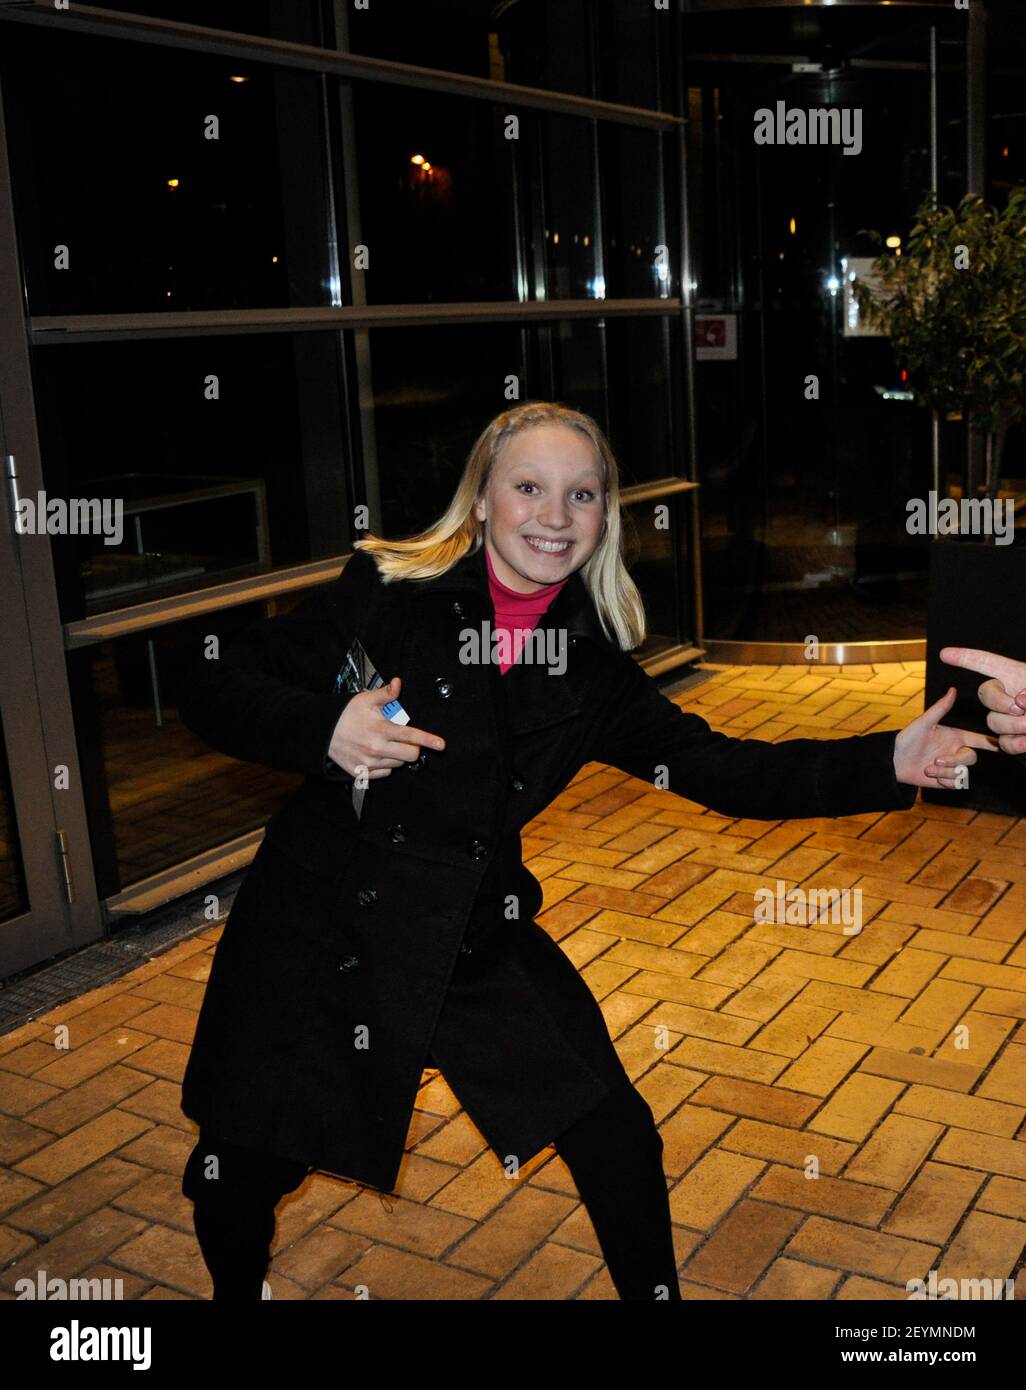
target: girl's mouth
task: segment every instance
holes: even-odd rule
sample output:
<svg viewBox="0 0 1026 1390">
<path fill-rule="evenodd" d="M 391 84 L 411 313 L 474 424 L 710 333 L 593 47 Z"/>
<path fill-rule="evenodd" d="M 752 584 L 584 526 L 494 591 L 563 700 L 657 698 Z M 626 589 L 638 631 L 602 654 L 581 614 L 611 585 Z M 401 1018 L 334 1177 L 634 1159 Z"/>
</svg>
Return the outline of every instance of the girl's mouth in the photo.
<svg viewBox="0 0 1026 1390">
<path fill-rule="evenodd" d="M 566 555 L 573 542 L 565 540 L 547 540 L 540 537 L 526 536 L 522 539 L 537 553 L 548 555 Z"/>
</svg>

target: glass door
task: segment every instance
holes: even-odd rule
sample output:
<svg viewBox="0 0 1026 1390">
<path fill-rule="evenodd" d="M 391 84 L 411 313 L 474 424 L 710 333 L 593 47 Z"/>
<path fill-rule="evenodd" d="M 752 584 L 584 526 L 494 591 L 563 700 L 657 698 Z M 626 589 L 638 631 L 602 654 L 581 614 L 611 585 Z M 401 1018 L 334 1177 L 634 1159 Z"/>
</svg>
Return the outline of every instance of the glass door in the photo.
<svg viewBox="0 0 1026 1390">
<path fill-rule="evenodd" d="M 697 391 L 699 466 L 703 497 L 703 567 L 706 646 L 723 657 L 733 643 L 748 647 L 803 646 L 809 634 L 860 659 L 909 659 L 925 635 L 928 539 L 907 534 L 907 502 L 934 486 L 931 415 L 915 405 L 885 337 L 867 335 L 851 317 L 849 278 L 879 252 L 865 228 L 891 239 L 908 235 L 921 199 L 935 189 L 941 202 L 957 201 L 964 176 L 963 56 L 949 26 L 881 8 L 841 6 L 812 13 L 790 9 L 754 10 L 728 36 L 721 15 L 694 15 L 687 31 L 691 169 L 699 202 L 696 310 L 699 329 L 721 327 L 722 342 L 698 334 Z M 839 118 L 824 126 L 812 115 L 830 112 Z"/>
</svg>

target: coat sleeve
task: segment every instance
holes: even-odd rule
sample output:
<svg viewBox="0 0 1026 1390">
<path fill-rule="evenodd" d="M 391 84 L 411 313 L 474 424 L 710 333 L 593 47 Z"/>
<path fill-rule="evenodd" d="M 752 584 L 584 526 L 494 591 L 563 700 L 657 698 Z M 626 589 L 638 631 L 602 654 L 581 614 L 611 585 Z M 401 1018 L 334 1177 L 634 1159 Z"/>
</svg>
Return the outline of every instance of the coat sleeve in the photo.
<svg viewBox="0 0 1026 1390">
<path fill-rule="evenodd" d="M 917 788 L 897 781 L 892 763 L 896 731 L 825 740 L 799 738 L 776 743 L 755 739 L 738 739 L 712 730 L 703 718 L 677 707 L 632 658 L 626 657 L 628 665 L 607 706 L 608 716 L 597 728 L 591 758 L 653 783 L 660 767 L 668 769 L 668 790 L 729 817 L 763 819 L 833 817 L 912 807 Z"/>
<path fill-rule="evenodd" d="M 186 726 L 212 747 L 234 758 L 263 764 L 276 769 L 349 784 L 353 778 L 327 756 L 333 730 L 352 696 L 334 691 L 334 682 L 356 629 L 352 620 L 361 582 L 373 560 L 357 551 L 339 578 L 318 588 L 298 602 L 291 613 L 254 622 L 223 643 L 217 659 L 201 656 L 181 681 L 178 715 Z"/>
</svg>

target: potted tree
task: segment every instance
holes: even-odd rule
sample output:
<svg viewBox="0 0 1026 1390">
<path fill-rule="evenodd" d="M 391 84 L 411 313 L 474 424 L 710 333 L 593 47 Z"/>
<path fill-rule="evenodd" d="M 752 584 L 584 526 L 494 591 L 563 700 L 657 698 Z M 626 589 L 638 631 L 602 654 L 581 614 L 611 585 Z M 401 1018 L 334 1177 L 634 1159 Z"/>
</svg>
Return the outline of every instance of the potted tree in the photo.
<svg viewBox="0 0 1026 1390">
<path fill-rule="evenodd" d="M 906 370 L 918 404 L 933 409 L 936 419 L 961 418 L 967 430 L 961 498 L 997 501 L 1006 440 L 1011 428 L 1026 419 L 1026 188 L 1012 190 L 1003 212 L 987 205 L 979 194 L 966 195 L 955 209 L 934 206 L 931 195 L 921 204 L 906 244 L 894 250 L 884 249 L 872 262 L 873 283 L 853 283 L 852 292 L 867 321 L 889 337 L 897 364 Z M 952 683 L 958 688 L 958 702 L 949 717 L 957 724 L 986 733 L 985 714 L 976 697 L 980 677 L 941 664 L 937 654 L 944 645 L 981 647 L 1026 660 L 1026 545 L 996 544 L 993 532 L 980 541 L 962 533 L 955 538 L 933 536 L 930 552 L 930 589 L 927 620 L 926 705 L 939 698 Z M 997 756 L 981 759 L 965 792 L 925 792 L 927 800 L 1021 815 L 1024 802 L 1021 769 Z M 883 244 L 880 232 L 864 231 L 877 246 Z M 982 436 L 983 449 L 972 446 Z"/>
<path fill-rule="evenodd" d="M 875 282 L 856 281 L 852 290 L 864 318 L 889 337 L 898 365 L 908 371 L 917 402 L 944 415 L 957 411 L 969 429 L 985 439 L 984 478 L 975 477 L 969 449 L 963 496 L 996 496 L 1005 441 L 1010 428 L 1026 416 L 1026 191 L 1016 187 L 1000 213 L 976 194 L 965 195 L 957 209 L 934 207 L 930 194 L 917 210 L 917 220 L 904 247 L 882 251 L 871 264 Z M 884 239 L 878 231 L 859 231 L 880 246 Z"/>
</svg>

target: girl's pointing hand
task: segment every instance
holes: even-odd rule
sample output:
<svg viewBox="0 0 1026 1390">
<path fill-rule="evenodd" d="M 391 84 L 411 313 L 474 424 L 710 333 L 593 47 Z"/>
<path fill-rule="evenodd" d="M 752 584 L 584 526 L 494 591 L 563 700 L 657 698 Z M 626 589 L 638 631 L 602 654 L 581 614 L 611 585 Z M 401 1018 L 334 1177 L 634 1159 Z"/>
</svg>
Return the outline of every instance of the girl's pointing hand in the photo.
<svg viewBox="0 0 1026 1390">
<path fill-rule="evenodd" d="M 369 780 L 388 776 L 392 770 L 406 762 L 417 761 L 422 748 L 443 751 L 446 742 L 440 737 L 409 725 L 400 725 L 392 722 L 381 713 L 384 706 L 399 696 L 401 680 L 395 676 L 387 685 L 355 695 L 349 700 L 334 729 L 328 751 L 330 758 L 347 772 L 354 776 L 365 770 Z"/>
<path fill-rule="evenodd" d="M 897 780 L 910 785 L 958 790 L 957 767 L 975 764 L 977 760 L 975 749 L 995 750 L 997 739 L 970 731 L 945 727 L 940 722 L 953 706 L 957 694 L 954 686 L 944 696 L 897 734 L 894 752 L 894 767 Z"/>
</svg>

